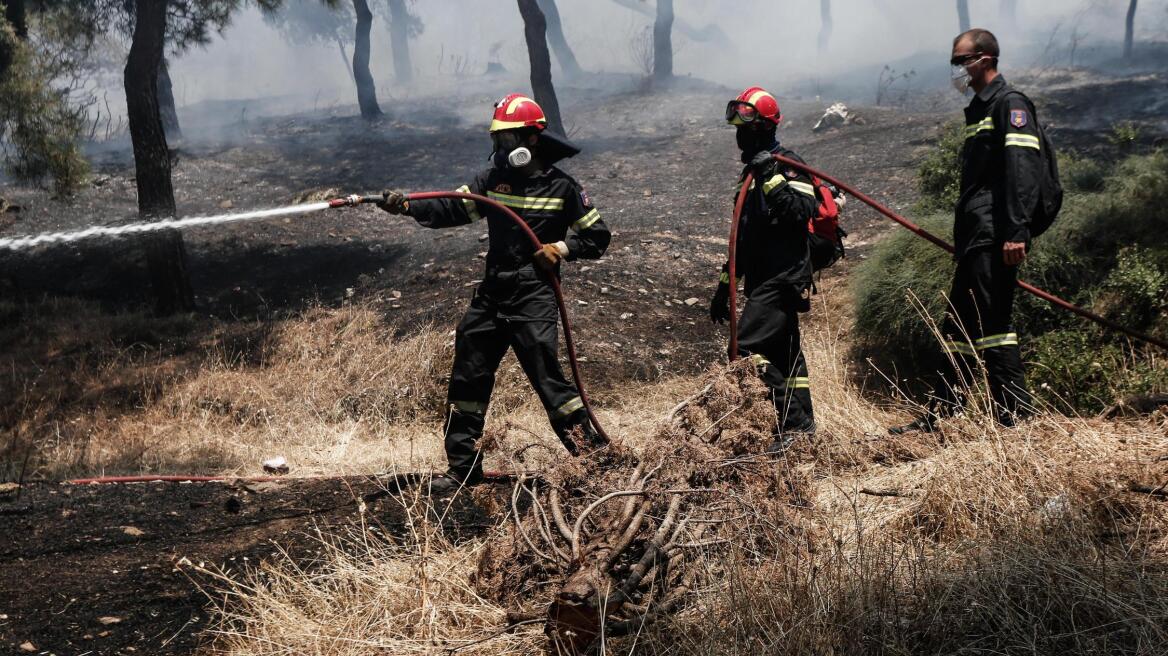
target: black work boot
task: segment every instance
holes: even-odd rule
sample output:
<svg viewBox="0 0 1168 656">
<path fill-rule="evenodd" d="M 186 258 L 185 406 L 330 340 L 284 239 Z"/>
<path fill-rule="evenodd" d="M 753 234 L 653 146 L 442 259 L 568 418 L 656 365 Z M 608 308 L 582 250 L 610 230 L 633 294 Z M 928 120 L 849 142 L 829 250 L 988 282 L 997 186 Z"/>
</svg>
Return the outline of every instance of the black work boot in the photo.
<svg viewBox="0 0 1168 656">
<path fill-rule="evenodd" d="M 888 433 L 895 436 L 913 432 L 934 433 L 938 428 L 938 416 L 932 413 L 927 413 L 907 424 L 888 428 Z"/>
<path fill-rule="evenodd" d="M 588 453 L 609 446 L 609 441 L 592 426 L 586 410 L 581 409 L 566 418 L 562 424 L 554 426 L 555 432 L 568 451 L 574 456 Z"/>
<path fill-rule="evenodd" d="M 765 455 L 773 457 L 782 456 L 794 443 L 799 434 L 795 433 L 780 433 L 773 436 L 772 440 L 765 450 Z"/>
<path fill-rule="evenodd" d="M 476 460 L 469 472 L 462 472 L 452 469 L 448 470 L 446 474 L 433 477 L 430 482 L 429 489 L 430 495 L 434 497 L 444 497 L 451 496 L 461 489 L 473 487 L 484 483 L 484 478 L 480 458 Z"/>
<path fill-rule="evenodd" d="M 781 456 L 795 444 L 799 439 L 809 440 L 815 437 L 816 427 L 813 421 L 810 424 L 802 428 L 791 430 L 777 430 L 773 433 L 772 440 L 765 450 L 765 454 L 772 457 Z"/>
</svg>

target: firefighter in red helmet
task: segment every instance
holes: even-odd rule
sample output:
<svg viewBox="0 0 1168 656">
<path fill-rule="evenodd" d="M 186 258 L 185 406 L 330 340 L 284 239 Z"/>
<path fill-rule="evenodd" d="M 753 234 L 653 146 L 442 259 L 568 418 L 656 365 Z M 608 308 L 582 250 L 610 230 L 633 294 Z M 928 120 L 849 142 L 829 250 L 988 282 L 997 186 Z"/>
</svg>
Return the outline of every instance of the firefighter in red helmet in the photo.
<svg viewBox="0 0 1168 656">
<path fill-rule="evenodd" d="M 799 314 L 810 309 L 809 295 L 812 282 L 812 266 L 807 225 L 819 205 L 811 178 L 772 159 L 775 153 L 801 161 L 795 153 L 780 146 L 776 131 L 782 119 L 777 98 L 760 87 L 750 87 L 727 105 L 726 121 L 734 126 L 744 168 L 740 176 L 739 189 L 748 171 L 753 177 L 737 232 L 736 273 L 743 278 L 747 303 L 738 324 L 738 354 L 753 361 L 768 388 L 776 409 L 776 426 L 767 453 L 780 454 L 798 437 L 814 435 L 815 427 L 807 368 L 800 344 Z M 728 264 L 723 266 L 721 277 L 710 307 L 711 319 L 718 324 L 730 318 L 729 291 L 731 283 Z"/>
<path fill-rule="evenodd" d="M 439 493 L 482 482 L 482 457 L 477 447 L 500 361 L 510 347 L 541 400 L 556 433 L 570 454 L 602 446 L 605 442 L 592 426 L 576 386 L 567 380 L 558 361 L 558 309 L 548 276 L 560 276 L 561 262 L 602 257 L 610 241 L 610 232 L 580 184 L 553 164 L 580 152 L 564 138 L 547 130 L 547 120 L 538 103 L 520 94 L 509 94 L 495 105 L 490 131 L 493 146 L 492 165 L 458 190 L 488 197 L 515 211 L 537 235 L 543 246 L 533 254 L 529 238 L 506 216 L 492 207 L 469 200 L 441 199 L 409 202 L 401 191 L 386 191 L 380 207 L 390 213 L 409 215 L 426 228 L 447 228 L 485 220 L 489 237 L 485 273 L 456 332 L 454 361 L 448 389 L 444 443 L 449 465 L 447 476 L 432 481 L 432 491 Z"/>
</svg>

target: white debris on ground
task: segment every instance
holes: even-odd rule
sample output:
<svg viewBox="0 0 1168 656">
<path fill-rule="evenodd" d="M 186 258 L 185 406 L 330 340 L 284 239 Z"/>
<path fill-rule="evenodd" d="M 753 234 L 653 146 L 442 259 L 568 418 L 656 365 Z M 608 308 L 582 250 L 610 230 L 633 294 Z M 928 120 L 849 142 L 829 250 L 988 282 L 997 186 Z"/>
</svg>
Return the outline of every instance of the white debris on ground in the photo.
<svg viewBox="0 0 1168 656">
<path fill-rule="evenodd" d="M 824 114 L 816 123 L 811 130 L 814 132 L 820 132 L 826 129 L 848 125 L 857 124 L 861 125 L 865 123 L 862 117 L 848 109 L 844 103 L 835 103 L 826 109 Z"/>
</svg>

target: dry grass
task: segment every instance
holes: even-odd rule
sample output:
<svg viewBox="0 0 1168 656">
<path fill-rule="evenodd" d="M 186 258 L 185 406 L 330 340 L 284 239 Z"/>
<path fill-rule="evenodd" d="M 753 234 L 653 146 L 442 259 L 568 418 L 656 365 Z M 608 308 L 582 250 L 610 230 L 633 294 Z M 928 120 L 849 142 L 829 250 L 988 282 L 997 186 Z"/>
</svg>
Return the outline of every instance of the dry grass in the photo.
<svg viewBox="0 0 1168 656">
<path fill-rule="evenodd" d="M 447 330 L 430 328 L 401 333 L 370 307 L 316 308 L 282 320 L 263 323 L 195 323 L 190 319 L 158 320 L 142 314 L 107 315 L 90 304 L 64 300 L 30 307 L 0 307 L 7 328 L 0 329 L 7 373 L 0 388 L 0 475 L 55 478 L 105 474 L 172 473 L 255 475 L 266 457 L 285 455 L 295 475 L 344 474 L 444 468 L 441 434 L 446 382 L 452 356 L 453 335 Z M 513 355 L 502 364 L 487 429 L 502 457 L 536 438 L 551 446 L 558 444 Z M 629 408 L 602 414 L 610 431 L 620 434 L 666 404 L 686 382 L 668 381 L 630 398 Z M 530 467 L 550 463 L 549 455 L 532 452 Z M 498 458 L 491 458 L 487 468 L 502 466 Z"/>
<path fill-rule="evenodd" d="M 907 403 L 875 405 L 858 386 L 847 357 L 849 317 L 834 306 L 822 306 L 804 332 L 820 431 L 814 442 L 800 445 L 780 464 L 811 484 L 806 532 L 771 535 L 765 550 L 748 534 L 728 549 L 694 555 L 708 574 L 679 612 L 631 637 L 606 641 L 611 653 L 682 654 L 806 653 L 811 654 L 1168 654 L 1168 501 L 1132 488 L 1168 484 L 1168 423 L 1164 417 L 1122 422 L 1048 415 L 1015 429 L 999 429 L 976 409 L 935 435 L 888 437 L 882 428 L 907 418 Z M 439 430 L 451 337 L 444 331 L 417 331 L 402 337 L 367 308 L 316 309 L 268 326 L 221 325 L 190 338 L 190 326 L 132 317 L 101 318 L 93 308 L 68 304 L 30 323 L 27 316 L 2 333 L 15 387 L 4 412 L 6 460 L 19 464 L 20 444 L 36 446 L 30 468 L 43 475 L 104 471 L 255 472 L 260 458 L 277 452 L 288 457 L 297 473 L 345 473 L 438 466 L 441 462 Z M 406 499 L 408 530 L 402 539 L 388 540 L 363 522 L 344 536 L 320 536 L 322 556 L 308 565 L 291 557 L 273 558 L 254 571 L 216 578 L 220 623 L 210 650 L 225 654 L 534 653 L 546 645 L 538 624 L 504 632 L 507 594 L 484 594 L 475 582 L 482 554 L 513 529 L 507 518 L 485 536 L 455 545 L 447 541 L 420 499 Z M 556 449 L 518 450 L 533 442 L 555 445 L 539 404 L 532 400 L 513 360 L 507 360 L 488 424 L 488 465 L 555 471 L 559 458 Z M 702 387 L 699 379 L 679 379 L 605 392 L 616 401 L 599 411 L 607 430 L 638 455 L 660 449 L 658 423 L 673 405 Z M 712 423 L 727 410 L 709 405 L 691 421 Z"/>
<path fill-rule="evenodd" d="M 437 528 L 436 519 L 423 497 L 396 498 L 406 515 L 404 537 L 399 541 L 384 536 L 399 534 L 402 529 L 380 530 L 375 517 L 361 513 L 361 523 L 346 535 L 317 535 L 321 545 L 319 558 L 306 566 L 285 555 L 260 567 L 243 580 L 219 570 L 188 562 L 182 565 L 211 591 L 217 587 L 224 592 L 211 594 L 219 615 L 219 627 L 214 630 L 216 652 L 243 655 L 282 653 L 344 655 L 445 653 L 442 648 L 458 648 L 461 654 L 530 654 L 538 651 L 544 638 L 538 628 L 500 632 L 495 629 L 505 622 L 505 609 L 480 595 L 471 581 L 485 544 L 482 540 L 455 546 Z"/>
</svg>

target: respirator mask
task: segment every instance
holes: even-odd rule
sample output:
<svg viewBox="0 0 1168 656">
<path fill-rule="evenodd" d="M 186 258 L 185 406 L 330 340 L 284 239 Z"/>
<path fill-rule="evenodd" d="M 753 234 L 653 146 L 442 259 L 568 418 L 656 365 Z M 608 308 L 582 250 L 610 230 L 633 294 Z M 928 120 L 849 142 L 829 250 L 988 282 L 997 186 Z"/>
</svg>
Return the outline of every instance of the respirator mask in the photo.
<svg viewBox="0 0 1168 656">
<path fill-rule="evenodd" d="M 491 160 L 494 167 L 501 170 L 522 168 L 530 163 L 534 156 L 530 148 L 522 144 L 524 140 L 521 136 L 513 133 L 501 132 L 492 135 L 494 150 L 491 156 Z"/>
<path fill-rule="evenodd" d="M 988 57 L 982 54 L 972 54 L 951 59 L 951 83 L 954 89 L 965 96 L 969 92 L 971 83 L 972 76 L 967 67 L 977 64 Z"/>
<path fill-rule="evenodd" d="M 773 149 L 777 142 L 775 129 L 759 129 L 752 126 L 739 126 L 736 132 L 736 142 L 742 154 L 743 163 L 748 163 L 758 152 Z"/>
</svg>

